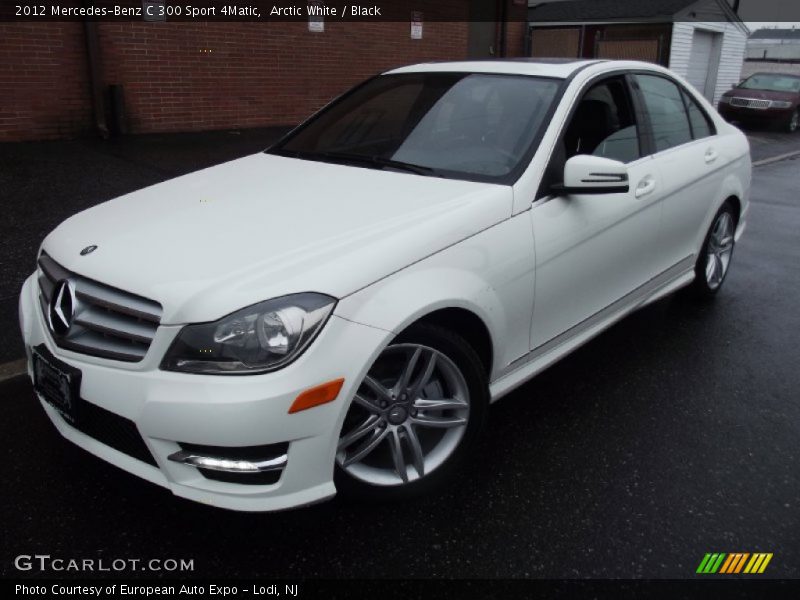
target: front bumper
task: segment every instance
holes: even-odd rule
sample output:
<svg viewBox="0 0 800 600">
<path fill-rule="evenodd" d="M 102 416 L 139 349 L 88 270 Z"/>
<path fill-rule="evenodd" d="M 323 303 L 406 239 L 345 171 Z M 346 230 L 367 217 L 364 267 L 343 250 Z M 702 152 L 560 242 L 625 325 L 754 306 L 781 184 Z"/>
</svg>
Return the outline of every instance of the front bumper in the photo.
<svg viewBox="0 0 800 600">
<path fill-rule="evenodd" d="M 767 109 L 760 109 L 745 107 L 739 107 L 724 103 L 720 103 L 718 107 L 718 111 L 723 118 L 728 121 L 755 122 L 768 122 L 781 123 L 788 120 L 792 115 L 795 109 L 792 107 L 784 109 L 769 108 Z"/>
<path fill-rule="evenodd" d="M 349 402 L 372 362 L 392 334 L 332 316 L 310 348 L 294 363 L 274 373 L 246 376 L 207 376 L 159 371 L 159 360 L 181 326 L 161 326 L 145 360 L 134 365 L 75 353 L 55 345 L 46 327 L 38 302 L 38 287 L 33 276 L 25 282 L 19 299 L 20 324 L 28 358 L 28 373 L 32 378 L 31 349 L 42 343 L 59 360 L 81 371 L 80 399 L 132 422 L 153 458 L 155 465 L 128 455 L 69 425 L 58 411 L 39 398 L 43 408 L 62 436 L 93 454 L 136 475 L 171 490 L 175 495 L 218 507 L 247 511 L 279 510 L 316 502 L 334 496 L 333 469 L 337 440 Z M 288 458 L 278 481 L 268 485 L 250 485 L 207 479 L 196 467 L 168 460 L 169 456 L 181 450 L 179 443 L 223 447 L 261 446 L 288 442 Z M 299 413 L 287 414 L 294 399 L 307 388 L 338 378 L 346 380 L 336 400 Z"/>
</svg>

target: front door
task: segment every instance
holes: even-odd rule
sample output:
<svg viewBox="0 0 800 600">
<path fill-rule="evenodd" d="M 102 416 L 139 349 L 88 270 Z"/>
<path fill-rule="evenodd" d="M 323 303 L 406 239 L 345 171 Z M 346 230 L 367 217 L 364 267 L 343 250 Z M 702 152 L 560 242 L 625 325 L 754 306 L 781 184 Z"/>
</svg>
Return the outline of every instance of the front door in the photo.
<svg viewBox="0 0 800 600">
<path fill-rule="evenodd" d="M 531 334 L 532 349 L 577 335 L 642 290 L 653 276 L 657 260 L 655 243 L 659 235 L 661 212 L 661 180 L 653 160 L 642 148 L 644 143 L 627 80 L 623 77 L 612 77 L 593 85 L 582 97 L 561 136 L 561 144 L 553 159 L 562 173 L 564 160 L 578 154 L 590 154 L 618 160 L 628 164 L 630 192 L 598 195 L 545 196 L 534 203 L 531 214 L 536 254 L 535 298 Z"/>
</svg>

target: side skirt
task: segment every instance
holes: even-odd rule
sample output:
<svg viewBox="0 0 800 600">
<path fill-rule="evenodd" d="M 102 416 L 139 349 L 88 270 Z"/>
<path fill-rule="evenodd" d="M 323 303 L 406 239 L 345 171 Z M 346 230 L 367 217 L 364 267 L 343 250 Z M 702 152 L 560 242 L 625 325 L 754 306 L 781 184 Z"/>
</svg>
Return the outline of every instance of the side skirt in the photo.
<svg viewBox="0 0 800 600">
<path fill-rule="evenodd" d="M 540 372 L 596 336 L 615 323 L 636 310 L 661 298 L 691 283 L 694 278 L 695 256 L 689 256 L 679 262 L 620 299 L 559 335 L 551 339 L 508 365 L 504 374 L 490 383 L 491 402 L 494 402 L 526 382 Z"/>
</svg>

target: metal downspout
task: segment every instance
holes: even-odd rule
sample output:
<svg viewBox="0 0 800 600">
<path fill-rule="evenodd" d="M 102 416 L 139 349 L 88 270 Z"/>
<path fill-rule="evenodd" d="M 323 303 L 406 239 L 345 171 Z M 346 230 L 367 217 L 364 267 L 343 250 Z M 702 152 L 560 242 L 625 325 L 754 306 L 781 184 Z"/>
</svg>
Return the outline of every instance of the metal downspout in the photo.
<svg viewBox="0 0 800 600">
<path fill-rule="evenodd" d="M 109 131 L 106 120 L 105 107 L 103 95 L 103 85 L 100 56 L 100 48 L 97 29 L 97 23 L 90 20 L 85 20 L 84 23 L 87 48 L 87 64 L 89 73 L 94 120 L 95 129 L 103 139 L 109 138 Z"/>
</svg>

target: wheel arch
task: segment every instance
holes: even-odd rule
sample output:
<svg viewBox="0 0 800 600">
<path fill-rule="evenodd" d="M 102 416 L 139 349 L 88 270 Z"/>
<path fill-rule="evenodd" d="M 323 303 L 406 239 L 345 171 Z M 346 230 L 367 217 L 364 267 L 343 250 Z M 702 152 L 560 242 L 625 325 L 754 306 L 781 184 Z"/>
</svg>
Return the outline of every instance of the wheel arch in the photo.
<svg viewBox="0 0 800 600">
<path fill-rule="evenodd" d="M 726 202 L 730 202 L 736 213 L 737 224 L 740 222 L 746 209 L 747 190 L 750 183 L 742 180 L 738 173 L 729 173 L 723 181 L 717 201 L 712 203 L 706 215 L 701 228 L 698 231 L 694 246 L 696 256 L 700 253 L 706 235 L 717 213 Z"/>
<path fill-rule="evenodd" d="M 741 217 L 741 213 L 742 209 L 741 199 L 736 195 L 729 195 L 723 203 L 730 203 L 735 211 L 736 222 L 738 223 Z"/>
<path fill-rule="evenodd" d="M 387 343 L 417 323 L 432 323 L 448 329 L 462 336 L 473 348 L 479 356 L 490 379 L 498 361 L 497 342 L 500 333 L 507 330 L 507 318 L 504 307 L 495 290 L 473 272 L 449 268 L 434 268 L 406 274 L 396 277 L 361 291 L 340 301 L 335 311 L 339 316 L 355 322 L 383 329 L 394 335 L 387 337 Z"/>
<path fill-rule="evenodd" d="M 488 328 L 483 320 L 474 312 L 468 309 L 453 306 L 435 310 L 419 318 L 408 326 L 402 331 L 398 333 L 398 337 L 418 324 L 430 324 L 439 326 L 459 335 L 464 338 L 478 355 L 487 375 L 491 373 L 494 356 L 494 344 Z"/>
</svg>

